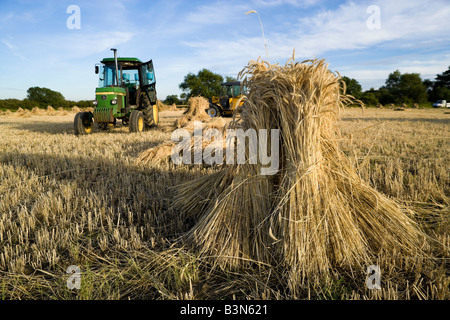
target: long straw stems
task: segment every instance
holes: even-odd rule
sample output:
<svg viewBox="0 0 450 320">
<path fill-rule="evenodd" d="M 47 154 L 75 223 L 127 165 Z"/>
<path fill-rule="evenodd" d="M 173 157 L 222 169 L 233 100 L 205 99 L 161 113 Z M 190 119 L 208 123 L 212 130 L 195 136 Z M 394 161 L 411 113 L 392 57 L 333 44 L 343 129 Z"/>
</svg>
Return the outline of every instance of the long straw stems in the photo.
<svg viewBox="0 0 450 320">
<path fill-rule="evenodd" d="M 223 268 L 237 268 L 254 263 L 276 265 L 286 271 L 290 288 L 294 290 L 297 284 L 342 268 L 346 269 L 363 268 L 373 263 L 378 253 L 400 253 L 404 259 L 422 257 L 425 244 L 425 236 L 415 223 L 399 205 L 372 188 L 361 179 L 339 147 L 340 134 L 336 125 L 339 113 L 353 98 L 345 94 L 341 78 L 330 71 L 324 60 L 310 60 L 299 63 L 292 58 L 285 66 L 273 65 L 266 62 L 253 61 L 239 74 L 249 91 L 242 115 L 241 124 L 243 129 L 280 129 L 279 172 L 271 176 L 259 176 L 260 164 L 229 165 L 215 175 L 181 186 L 176 204 L 185 214 L 197 218 L 198 222 L 186 235 L 184 240 L 195 246 L 201 255 L 211 257 Z"/>
</svg>

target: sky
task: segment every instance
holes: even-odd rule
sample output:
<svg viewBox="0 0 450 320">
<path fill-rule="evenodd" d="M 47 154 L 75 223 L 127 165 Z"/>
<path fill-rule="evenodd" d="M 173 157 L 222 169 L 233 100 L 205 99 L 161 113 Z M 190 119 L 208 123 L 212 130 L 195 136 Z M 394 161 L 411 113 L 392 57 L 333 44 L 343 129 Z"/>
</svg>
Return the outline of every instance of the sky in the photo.
<svg viewBox="0 0 450 320">
<path fill-rule="evenodd" d="M 357 80 L 364 90 L 381 87 L 390 73 L 398 69 L 401 73 L 419 73 L 423 79 L 432 79 L 450 67 L 450 0 L 371 0 L 367 1 L 327 0 L 251 0 L 245 1 L 223 0 L 198 1 L 186 0 L 94 0 L 47 1 L 33 0 L 0 0 L 0 99 L 25 99 L 27 89 L 34 86 L 45 87 L 60 92 L 69 100 L 93 100 L 99 77 L 94 72 L 94 65 L 105 57 L 114 57 L 111 48 L 117 48 L 119 57 L 136 57 L 143 61 L 153 60 L 156 75 L 158 99 L 164 100 L 167 95 L 183 93 L 178 87 L 187 73 L 195 73 L 204 68 L 222 75 L 235 77 L 251 61 L 259 58 L 283 65 L 295 54 L 295 60 L 300 61 L 312 58 L 325 59 L 331 70 Z"/>
</svg>

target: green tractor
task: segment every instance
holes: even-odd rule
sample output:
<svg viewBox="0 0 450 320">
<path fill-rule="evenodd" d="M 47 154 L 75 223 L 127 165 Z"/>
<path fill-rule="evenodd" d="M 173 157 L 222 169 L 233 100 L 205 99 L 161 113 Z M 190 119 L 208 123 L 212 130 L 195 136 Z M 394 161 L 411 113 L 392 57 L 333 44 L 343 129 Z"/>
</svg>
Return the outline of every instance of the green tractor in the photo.
<svg viewBox="0 0 450 320">
<path fill-rule="evenodd" d="M 136 58 L 117 58 L 117 49 L 110 49 L 114 51 L 114 58 L 104 58 L 100 64 L 95 65 L 95 71 L 99 76 L 99 87 L 95 89 L 96 98 L 93 102 L 94 106 L 94 112 L 81 112 L 76 114 L 74 121 L 75 134 L 92 134 L 94 122 L 101 129 L 105 130 L 115 126 L 117 119 L 121 120 L 122 124 L 129 127 L 130 132 L 142 132 L 146 128 L 150 128 L 158 125 L 159 121 L 159 112 L 157 103 L 155 74 L 152 60 L 144 63 Z"/>
</svg>

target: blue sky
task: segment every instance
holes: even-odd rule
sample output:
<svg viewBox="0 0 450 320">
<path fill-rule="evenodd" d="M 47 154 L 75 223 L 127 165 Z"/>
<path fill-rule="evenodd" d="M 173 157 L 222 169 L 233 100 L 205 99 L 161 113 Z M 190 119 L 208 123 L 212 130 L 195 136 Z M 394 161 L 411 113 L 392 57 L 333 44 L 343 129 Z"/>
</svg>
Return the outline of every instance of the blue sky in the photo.
<svg viewBox="0 0 450 320">
<path fill-rule="evenodd" d="M 257 10 L 262 21 L 270 62 L 284 64 L 292 55 L 294 48 L 297 61 L 315 57 L 326 59 L 331 70 L 358 80 L 365 90 L 382 86 L 389 73 L 395 70 L 420 73 L 423 79 L 434 79 L 436 74 L 444 72 L 450 65 L 450 1 L 388 0 L 353 1 L 300 0 L 198 1 L 183 0 L 145 1 L 138 0 L 60 1 L 16 1 L 0 0 L 0 99 L 13 98 L 24 99 L 28 88 L 33 86 L 46 87 L 60 92 L 69 100 L 93 99 L 98 80 L 93 66 L 104 57 L 113 57 L 110 48 L 117 48 L 119 56 L 137 57 L 145 61 L 153 59 L 156 74 L 158 97 L 163 100 L 168 94 L 181 94 L 178 86 L 189 72 L 197 73 L 202 67 L 225 76 L 236 76 L 250 61 L 266 55 L 261 29 L 257 14 L 244 15 L 251 10 Z M 71 4 L 80 7 L 80 29 L 69 29 L 65 21 L 72 16 L 66 10 Z"/>
</svg>

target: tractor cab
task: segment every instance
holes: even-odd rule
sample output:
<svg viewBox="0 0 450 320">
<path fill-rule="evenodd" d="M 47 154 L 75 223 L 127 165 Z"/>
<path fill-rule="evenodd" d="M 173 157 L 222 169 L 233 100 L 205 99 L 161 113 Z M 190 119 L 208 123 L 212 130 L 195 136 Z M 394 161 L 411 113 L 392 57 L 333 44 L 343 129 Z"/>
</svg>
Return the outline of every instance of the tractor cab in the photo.
<svg viewBox="0 0 450 320">
<path fill-rule="evenodd" d="M 245 87 L 242 87 L 240 81 L 233 81 L 231 82 L 226 82 L 221 84 L 221 93 L 219 97 L 212 97 L 209 101 L 209 109 L 207 109 L 207 113 L 212 117 L 221 116 L 232 116 L 236 108 L 244 103 L 244 99 L 246 91 Z"/>
<path fill-rule="evenodd" d="M 129 125 L 131 132 L 139 132 L 143 131 L 145 127 L 152 127 L 158 125 L 159 120 L 156 91 L 156 80 L 152 60 L 147 62 L 143 62 L 137 58 L 125 57 L 117 57 L 116 49 L 110 49 L 114 51 L 114 58 L 105 58 L 95 65 L 95 73 L 99 75 L 99 84 L 95 91 L 94 109 L 93 113 L 87 112 L 76 119 L 75 124 L 75 130 L 76 134 L 83 134 L 91 132 L 91 125 L 96 122 L 101 129 L 106 129 L 110 127 L 114 127 L 117 119 L 122 120 L 123 125 Z"/>
<path fill-rule="evenodd" d="M 118 89 L 112 91 L 122 92 L 126 92 L 127 99 L 124 101 L 124 107 L 131 106 L 135 106 L 139 105 L 140 92 L 142 92 L 141 87 L 148 92 L 154 102 L 156 96 L 155 83 L 156 85 L 152 60 L 143 64 L 138 58 L 118 58 L 117 60 L 117 72 L 114 58 L 106 58 L 101 61 L 101 63 L 95 66 L 96 73 L 99 74 L 99 85 L 96 91 L 96 95 L 105 91 L 104 88 L 121 88 L 125 90 Z"/>
</svg>

